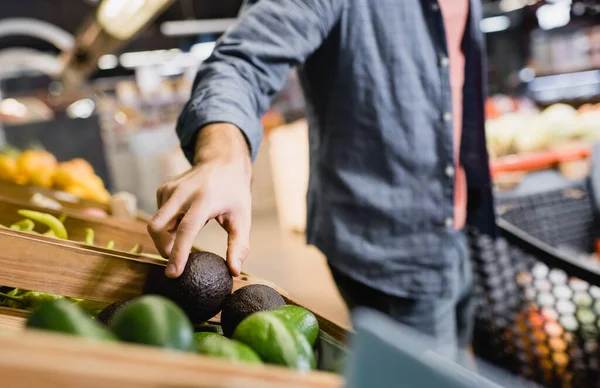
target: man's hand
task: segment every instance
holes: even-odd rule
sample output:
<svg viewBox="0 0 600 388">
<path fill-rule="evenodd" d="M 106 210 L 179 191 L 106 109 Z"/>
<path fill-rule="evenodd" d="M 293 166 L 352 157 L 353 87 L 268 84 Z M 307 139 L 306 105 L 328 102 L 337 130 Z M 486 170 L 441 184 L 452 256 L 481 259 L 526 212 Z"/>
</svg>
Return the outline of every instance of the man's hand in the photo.
<svg viewBox="0 0 600 388">
<path fill-rule="evenodd" d="M 249 250 L 249 238 L 251 219 L 251 196 L 250 192 L 251 164 L 248 146 L 244 136 L 236 126 L 226 123 L 210 124 L 201 129 L 197 138 L 194 165 L 190 170 L 160 187 L 157 192 L 158 211 L 148 225 L 148 230 L 160 253 L 169 260 L 166 270 L 166 275 L 173 278 L 178 277 L 184 269 L 193 243 L 198 234 L 209 220 L 216 219 L 228 234 L 227 262 L 233 276 L 239 276 L 243 262 L 247 257 Z"/>
</svg>

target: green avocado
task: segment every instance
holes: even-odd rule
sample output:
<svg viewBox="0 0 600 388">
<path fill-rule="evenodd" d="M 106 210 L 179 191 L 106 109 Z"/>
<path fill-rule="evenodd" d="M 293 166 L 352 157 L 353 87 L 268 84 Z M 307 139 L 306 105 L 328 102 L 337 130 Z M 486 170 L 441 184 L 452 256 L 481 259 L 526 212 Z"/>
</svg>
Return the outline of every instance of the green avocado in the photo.
<svg viewBox="0 0 600 388">
<path fill-rule="evenodd" d="M 221 325 L 225 336 L 231 337 L 237 326 L 241 322 L 247 317 L 254 313 L 262 311 L 267 311 L 285 305 L 285 301 L 281 295 L 274 289 L 265 285 L 255 284 L 240 288 L 228 297 L 223 306 L 221 314 Z"/>
<path fill-rule="evenodd" d="M 193 323 L 197 324 L 208 320 L 221 311 L 223 304 L 232 291 L 233 285 L 233 280 L 226 263 L 222 257 L 210 252 L 192 252 L 189 256 L 186 266 L 181 276 L 175 279 L 168 278 L 164 272 L 164 268 L 157 266 L 150 273 L 145 284 L 144 293 L 160 295 L 172 300 L 183 309 Z"/>
<path fill-rule="evenodd" d="M 242 343 L 225 337 L 216 333 L 208 332 L 201 332 L 199 333 L 195 333 L 195 348 L 197 353 L 210 356 L 227 359 L 233 363 L 238 364 L 242 363 L 249 364 L 262 364 L 260 357 L 249 347 Z"/>
<path fill-rule="evenodd" d="M 191 350 L 193 346 L 193 328 L 189 320 L 183 311 L 171 301 L 160 296 L 148 295 L 133 300 L 126 306 L 116 312 L 110 324 L 111 329 L 122 341 L 149 345 L 164 348 L 185 351 Z"/>
<path fill-rule="evenodd" d="M 308 371 L 315 368 L 316 362 L 315 356 L 312 348 L 305 336 L 298 330 L 294 328 L 282 318 L 270 311 L 266 311 L 253 314 L 242 321 L 234 331 L 233 338 L 247 345 L 251 348 L 260 356 L 262 360 L 268 363 L 287 366 L 303 371 Z"/>
<path fill-rule="evenodd" d="M 29 315 L 26 325 L 25 327 L 64 333 L 99 341 L 104 341 L 117 340 L 111 332 L 100 325 L 81 309 L 65 299 L 57 299 L 42 304 Z"/>
<path fill-rule="evenodd" d="M 288 305 L 274 308 L 271 312 L 283 319 L 293 327 L 299 330 L 308 340 L 309 344 L 314 345 L 319 335 L 319 327 L 317 319 L 313 313 L 301 307 L 292 305 Z"/>
</svg>

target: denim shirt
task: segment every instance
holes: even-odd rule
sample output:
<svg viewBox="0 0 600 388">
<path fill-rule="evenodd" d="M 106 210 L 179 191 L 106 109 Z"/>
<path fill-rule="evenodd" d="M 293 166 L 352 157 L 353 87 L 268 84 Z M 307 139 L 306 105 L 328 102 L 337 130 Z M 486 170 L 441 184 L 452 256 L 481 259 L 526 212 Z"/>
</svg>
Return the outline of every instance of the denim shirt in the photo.
<svg viewBox="0 0 600 388">
<path fill-rule="evenodd" d="M 331 266 L 351 277 L 381 291 L 400 297 L 436 297 L 450 294 L 449 264 L 444 252 L 453 233 L 454 178 L 445 173 L 453 163 L 453 138 L 450 79 L 445 59 L 448 55 L 442 15 L 437 0 L 256 0 L 243 13 L 239 21 L 219 41 L 212 56 L 199 67 L 191 98 L 179 119 L 177 129 L 185 155 L 191 160 L 197 131 L 208 123 L 229 122 L 239 127 L 247 139 L 254 159 L 262 138 L 261 116 L 268 109 L 271 98 L 284 86 L 290 68 L 297 66 L 300 71 L 308 107 L 310 154 L 310 175 L 308 193 L 307 239 L 325 254 Z M 493 233 L 495 224 L 484 129 L 484 100 L 485 94 L 484 41 L 479 29 L 481 7 L 478 0 L 472 0 L 463 45 L 465 57 L 464 112 L 460 161 L 466 170 L 468 190 L 468 223 L 487 233 Z"/>
</svg>

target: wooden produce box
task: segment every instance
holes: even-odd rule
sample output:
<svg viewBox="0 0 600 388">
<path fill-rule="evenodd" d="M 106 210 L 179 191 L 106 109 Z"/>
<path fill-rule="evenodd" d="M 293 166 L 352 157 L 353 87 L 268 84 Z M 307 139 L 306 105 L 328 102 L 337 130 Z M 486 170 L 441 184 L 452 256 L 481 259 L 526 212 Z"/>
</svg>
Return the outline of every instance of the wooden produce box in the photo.
<svg viewBox="0 0 600 388">
<path fill-rule="evenodd" d="M 98 208 L 108 212 L 109 208 L 107 204 L 105 204 L 77 197 L 70 194 L 34 186 L 21 185 L 11 182 L 0 180 L 0 198 L 14 199 L 24 201 L 29 201 L 34 194 L 39 194 L 52 199 L 62 205 L 65 210 L 76 212 L 86 208 Z"/>
<path fill-rule="evenodd" d="M 106 204 L 82 198 L 76 197 L 70 194 L 54 190 L 31 186 L 20 185 L 10 182 L 0 180 L 0 200 L 11 200 L 30 204 L 35 194 L 40 194 L 57 202 L 62 206 L 62 211 L 73 215 L 85 215 L 84 209 L 95 208 L 103 210 L 110 215 L 111 211 L 110 206 Z M 131 223 L 137 223 L 140 228 L 144 228 L 150 216 L 142 212 L 138 212 L 136 220 L 131 220 Z"/>
<path fill-rule="evenodd" d="M 28 311 L 0 307 L 0 375 L 3 381 L 0 385 L 13 388 L 30 387 L 66 388 L 71 387 L 327 387 L 342 387 L 343 380 L 336 374 L 319 371 L 302 374 L 294 370 L 272 366 L 257 366 L 234 365 L 226 361 L 188 353 L 178 353 L 155 348 L 121 343 L 100 344 L 53 333 L 22 330 Z M 0 244 L 3 248 L 0 252 L 0 285 L 21 288 L 108 303 L 135 297 L 141 294 L 147 275 L 153 267 L 165 265 L 164 261 L 127 253 L 108 250 L 73 242 L 4 229 L 0 229 Z M 343 328 L 316 314 L 322 333 L 317 350 L 321 358 L 340 356 L 339 352 L 345 352 L 341 344 L 347 333 Z M 249 284 L 270 283 L 245 275 L 234 280 L 234 290 Z M 284 291 L 277 289 L 290 304 L 296 304 Z M 218 315 L 212 321 L 219 321 Z"/>
<path fill-rule="evenodd" d="M 39 207 L 29 203 L 11 199 L 0 198 L 0 225 L 8 226 L 25 218 L 17 213 L 21 209 L 33 210 L 50 214 L 59 217 L 64 213 L 67 217 L 64 223 L 69 235 L 69 240 L 78 241 L 85 241 L 85 228 L 92 228 L 95 233 L 95 245 L 102 246 L 106 246 L 109 241 L 114 241 L 116 250 L 127 251 L 133 248 L 135 244 L 140 244 L 141 251 L 147 253 L 159 253 L 147 231 L 145 223 L 133 220 L 127 221 L 110 217 L 102 218 L 92 217 L 67 211 L 60 211 Z M 44 232 L 48 229 L 42 226 L 41 229 L 35 231 Z"/>
</svg>

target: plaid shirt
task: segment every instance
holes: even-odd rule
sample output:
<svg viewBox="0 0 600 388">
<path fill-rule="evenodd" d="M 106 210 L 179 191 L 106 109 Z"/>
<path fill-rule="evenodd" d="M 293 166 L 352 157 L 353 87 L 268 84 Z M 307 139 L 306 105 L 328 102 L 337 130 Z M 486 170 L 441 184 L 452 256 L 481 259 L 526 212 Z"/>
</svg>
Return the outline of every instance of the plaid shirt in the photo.
<svg viewBox="0 0 600 388">
<path fill-rule="evenodd" d="M 448 263 L 444 251 L 445 243 L 452 235 L 454 179 L 448 166 L 453 166 L 453 154 L 451 92 L 443 18 L 436 0 L 262 0 L 246 8 L 238 23 L 221 38 L 213 54 L 199 69 L 191 98 L 180 117 L 177 128 L 184 151 L 191 161 L 195 136 L 199 128 L 214 122 L 230 122 L 239 127 L 246 137 L 254 159 L 262 138 L 261 116 L 268 109 L 271 98 L 283 86 L 291 67 L 299 66 L 309 111 L 310 169 L 307 233 L 308 242 L 321 249 L 332 266 L 351 277 L 383 292 L 402 297 L 434 297 L 449 294 Z M 463 45 L 466 62 L 461 160 L 467 175 L 469 197 L 468 223 L 493 234 L 494 216 L 484 130 L 484 41 L 479 29 L 481 8 L 478 0 L 472 0 Z"/>
</svg>

